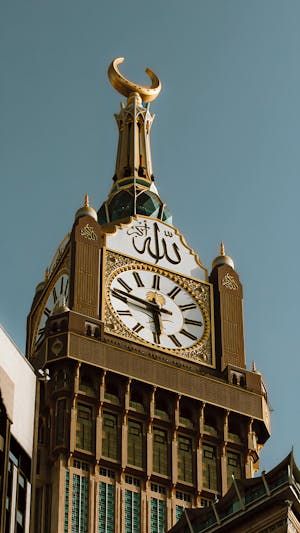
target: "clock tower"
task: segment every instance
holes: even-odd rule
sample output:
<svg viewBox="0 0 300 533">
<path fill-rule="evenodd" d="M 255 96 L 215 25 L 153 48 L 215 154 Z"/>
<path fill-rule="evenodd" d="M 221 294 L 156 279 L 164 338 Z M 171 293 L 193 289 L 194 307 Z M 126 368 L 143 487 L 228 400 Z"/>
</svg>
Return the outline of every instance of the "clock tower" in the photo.
<svg viewBox="0 0 300 533">
<path fill-rule="evenodd" d="M 135 84 L 121 75 L 118 65 L 124 60 L 118 57 L 109 67 L 108 73 L 112 86 L 127 98 L 115 118 L 120 132 L 113 185 L 107 199 L 96 213 L 86 197 L 83 206 L 77 211 L 71 232 L 64 238 L 42 282 L 38 284 L 28 318 L 27 337 L 27 358 L 37 370 L 48 370 L 50 381 L 40 383 L 36 425 L 35 493 L 31 532 L 60 533 L 159 533 L 173 527 L 184 509 L 209 505 L 226 492 L 233 478 L 251 478 L 258 467 L 259 452 L 270 433 L 269 412 L 266 392 L 260 373 L 246 368 L 243 327 L 242 286 L 232 260 L 225 252 L 223 244 L 210 273 L 173 223 L 170 212 L 156 189 L 151 160 L 150 133 L 154 116 L 150 113 L 150 104 L 159 94 L 162 85 L 156 75 L 147 69 L 152 84 L 148 87 Z"/>
</svg>

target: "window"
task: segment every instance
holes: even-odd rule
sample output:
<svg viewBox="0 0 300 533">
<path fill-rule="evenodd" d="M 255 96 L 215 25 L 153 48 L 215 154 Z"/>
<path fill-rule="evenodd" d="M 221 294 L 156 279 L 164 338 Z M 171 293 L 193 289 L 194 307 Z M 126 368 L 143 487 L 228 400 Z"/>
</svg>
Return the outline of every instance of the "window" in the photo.
<svg viewBox="0 0 300 533">
<path fill-rule="evenodd" d="M 113 484 L 106 483 L 102 481 L 99 483 L 98 496 L 98 526 L 97 533 L 114 533 L 115 529 L 115 488 Z"/>
<path fill-rule="evenodd" d="M 153 469 L 154 471 L 163 475 L 168 475 L 168 448 L 167 435 L 165 431 L 154 429 L 153 434 Z"/>
<path fill-rule="evenodd" d="M 140 493 L 132 491 L 126 489 L 125 492 L 125 533 L 139 533 L 141 525 L 140 521 L 141 507 L 141 500 Z"/>
<path fill-rule="evenodd" d="M 233 474 L 236 479 L 241 479 L 241 459 L 240 454 L 228 451 L 227 454 L 227 480 L 228 488 L 231 486 L 232 482 L 232 476 Z"/>
<path fill-rule="evenodd" d="M 89 486 L 88 478 L 73 474 L 73 484 L 72 507 L 72 524 L 71 533 L 88 533 L 88 512 L 89 490 Z"/>
<path fill-rule="evenodd" d="M 128 425 L 128 463 L 135 466 L 142 467 L 143 459 L 143 444 L 142 425 L 131 420 L 129 420 Z"/>
<path fill-rule="evenodd" d="M 93 416 L 92 407 L 82 404 L 78 404 L 77 409 L 77 420 L 76 443 L 76 447 L 91 452 L 94 450 L 94 445 Z"/>
<path fill-rule="evenodd" d="M 104 397 L 106 399 L 104 400 L 116 405 L 120 405 L 119 392 L 116 386 L 112 383 L 107 383 L 106 385 Z"/>
<path fill-rule="evenodd" d="M 203 448 L 203 487 L 209 489 L 216 491 L 218 490 L 217 481 L 217 465 L 216 450 L 213 446 L 204 445 Z"/>
<path fill-rule="evenodd" d="M 178 441 L 178 476 L 179 480 L 185 481 L 189 483 L 193 483 L 193 468 L 192 464 L 193 462 L 192 443 L 191 439 L 179 436 Z"/>
<path fill-rule="evenodd" d="M 151 497 L 151 533 L 164 533 L 166 525 L 166 502 L 163 500 Z"/>
<path fill-rule="evenodd" d="M 117 417 L 109 413 L 104 413 L 103 420 L 102 453 L 103 455 L 111 459 L 118 460 L 118 438 Z"/>
<path fill-rule="evenodd" d="M 96 393 L 93 381 L 88 375 L 84 374 L 83 373 L 80 377 L 80 382 L 79 386 L 80 392 L 82 392 L 87 395 L 92 397 L 96 397 Z"/>
<path fill-rule="evenodd" d="M 59 399 L 58 401 L 57 399 L 56 421 L 56 445 L 64 445 L 65 443 L 66 431 L 67 427 L 66 420 L 66 413 L 67 403 L 66 399 Z"/>
</svg>

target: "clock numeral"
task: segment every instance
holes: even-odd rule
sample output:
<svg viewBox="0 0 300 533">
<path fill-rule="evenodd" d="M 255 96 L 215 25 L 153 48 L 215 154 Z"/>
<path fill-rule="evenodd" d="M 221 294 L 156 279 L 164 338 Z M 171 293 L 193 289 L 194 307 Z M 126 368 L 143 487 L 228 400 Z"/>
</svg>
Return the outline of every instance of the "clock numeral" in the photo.
<svg viewBox="0 0 300 533">
<path fill-rule="evenodd" d="M 179 333 L 194 341 L 197 340 L 197 337 L 184 329 L 181 329 Z"/>
<path fill-rule="evenodd" d="M 139 333 L 143 328 L 144 330 L 144 326 L 139 323 L 137 323 L 132 329 L 132 331 L 136 332 L 134 333 Z"/>
<path fill-rule="evenodd" d="M 155 332 L 152 332 L 153 336 L 153 341 L 155 344 L 159 344 L 160 342 L 160 335 Z"/>
<path fill-rule="evenodd" d="M 40 341 L 43 336 L 45 331 L 45 327 L 43 327 L 39 329 L 37 333 L 37 337 L 36 342 L 37 343 Z"/>
<path fill-rule="evenodd" d="M 188 318 L 184 318 L 184 323 L 187 324 L 193 325 L 201 327 L 203 326 L 203 323 L 201 321 L 193 320 Z"/>
<path fill-rule="evenodd" d="M 118 278 L 117 280 L 125 290 L 129 293 L 133 290 L 132 289 L 123 279 Z"/>
<path fill-rule="evenodd" d="M 195 309 L 197 308 L 197 305 L 193 303 L 189 304 L 181 305 L 179 305 L 179 308 L 183 311 Z"/>
<path fill-rule="evenodd" d="M 127 299 L 126 296 L 119 294 L 117 289 L 113 289 L 112 292 L 112 296 L 116 298 L 125 303 L 127 303 Z"/>
<path fill-rule="evenodd" d="M 63 277 L 61 278 L 60 291 L 60 295 L 63 295 L 67 300 L 68 296 L 69 280 L 69 279 L 65 277 Z"/>
<path fill-rule="evenodd" d="M 174 300 L 177 295 L 178 295 L 180 291 L 181 293 L 181 288 L 176 286 L 174 286 L 174 287 L 168 294 L 169 297 Z"/>
<path fill-rule="evenodd" d="M 117 313 L 121 316 L 132 316 L 132 312 L 131 314 L 130 310 L 117 310 Z"/>
<path fill-rule="evenodd" d="M 46 307 L 43 312 L 46 316 L 47 318 L 51 315 L 51 311 L 50 309 Z"/>
<path fill-rule="evenodd" d="M 69 283 L 69 279 L 67 278 L 65 287 L 64 291 L 64 295 L 67 301 L 68 295 Z"/>
<path fill-rule="evenodd" d="M 160 290 L 160 277 L 156 274 L 154 274 L 153 279 L 153 281 L 152 288 L 156 290 Z"/>
<path fill-rule="evenodd" d="M 54 303 L 56 303 L 56 302 L 58 298 L 57 299 L 56 287 L 54 287 L 52 291 L 52 292 Z"/>
<path fill-rule="evenodd" d="M 140 276 L 139 273 L 135 272 L 133 272 L 133 276 L 135 280 L 138 287 L 144 287 L 144 285 Z"/>
<path fill-rule="evenodd" d="M 175 346 L 180 347 L 182 346 L 180 342 L 176 337 L 175 335 L 171 335 L 167 336 L 169 337 L 172 342 L 173 342 Z"/>
</svg>

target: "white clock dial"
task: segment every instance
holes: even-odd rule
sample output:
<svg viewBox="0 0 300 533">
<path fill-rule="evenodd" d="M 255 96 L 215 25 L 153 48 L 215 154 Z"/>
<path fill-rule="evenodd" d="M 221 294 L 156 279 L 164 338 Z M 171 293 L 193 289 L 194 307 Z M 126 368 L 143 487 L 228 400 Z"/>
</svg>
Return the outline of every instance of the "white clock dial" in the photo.
<svg viewBox="0 0 300 533">
<path fill-rule="evenodd" d="M 53 285 L 49 288 L 48 297 L 43 307 L 42 313 L 40 317 L 39 323 L 36 331 L 35 342 L 37 344 L 41 341 L 44 336 L 45 330 L 46 322 L 49 317 L 53 312 L 54 308 L 61 306 L 64 304 L 68 304 L 69 294 L 69 276 L 64 273 L 59 277 Z"/>
<path fill-rule="evenodd" d="M 122 271 L 114 277 L 109 288 L 109 296 L 111 304 L 117 316 L 128 329 L 144 341 L 160 346 L 169 350 L 187 349 L 200 340 L 204 333 L 205 327 L 205 320 L 201 308 L 191 294 L 180 285 L 174 282 L 171 278 L 151 270 L 135 269 Z"/>
</svg>

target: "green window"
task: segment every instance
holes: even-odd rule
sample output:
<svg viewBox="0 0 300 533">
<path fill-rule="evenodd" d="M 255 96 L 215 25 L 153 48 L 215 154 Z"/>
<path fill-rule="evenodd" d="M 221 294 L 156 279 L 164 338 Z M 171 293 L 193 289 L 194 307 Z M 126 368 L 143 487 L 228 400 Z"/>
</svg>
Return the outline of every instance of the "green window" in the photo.
<svg viewBox="0 0 300 533">
<path fill-rule="evenodd" d="M 113 415 L 109 413 L 104 413 L 103 420 L 102 446 L 102 455 L 110 458 L 116 460 L 118 459 L 118 433 L 117 420 L 117 416 Z"/>
<path fill-rule="evenodd" d="M 128 463 L 135 466 L 142 467 L 143 459 L 143 444 L 142 425 L 131 420 L 129 420 L 128 425 Z"/>
<path fill-rule="evenodd" d="M 92 407 L 82 404 L 78 404 L 77 409 L 77 419 L 76 442 L 76 447 L 90 452 L 94 451 L 94 429 L 93 414 Z"/>
<path fill-rule="evenodd" d="M 98 533 L 114 533 L 115 529 L 115 489 L 114 485 L 103 482 L 99 482 L 98 503 Z"/>
<path fill-rule="evenodd" d="M 72 508 L 72 526 L 71 533 L 88 533 L 88 478 L 73 473 L 73 485 Z"/>
<path fill-rule="evenodd" d="M 204 445 L 203 448 L 203 487 L 209 489 L 217 491 L 218 490 L 217 481 L 217 465 L 216 450 L 213 446 Z"/>
<path fill-rule="evenodd" d="M 153 470 L 158 473 L 165 475 L 168 475 L 168 449 L 167 434 L 165 431 L 154 429 L 153 434 Z"/>
<path fill-rule="evenodd" d="M 166 525 L 166 501 L 155 498 L 151 498 L 151 533 L 164 533 Z"/>
<path fill-rule="evenodd" d="M 184 481 L 191 483 L 193 482 L 193 460 L 192 443 L 191 439 L 179 436 L 178 441 L 178 476 L 179 480 Z"/>
<path fill-rule="evenodd" d="M 69 520 L 69 499 L 70 481 L 70 477 L 69 472 L 70 471 L 66 470 L 65 487 L 65 500 L 64 519 L 64 533 L 68 533 L 69 529 L 68 530 Z"/>
<path fill-rule="evenodd" d="M 232 482 L 232 476 L 233 474 L 236 479 L 241 479 L 241 458 L 240 454 L 228 451 L 227 454 L 227 480 L 228 488 L 231 486 Z"/>
<path fill-rule="evenodd" d="M 141 506 L 140 497 L 140 493 L 134 492 L 129 490 L 125 490 L 125 533 L 139 533 L 141 527 L 140 520 Z"/>
<path fill-rule="evenodd" d="M 182 506 L 176 505 L 176 521 L 178 521 L 181 517 L 184 510 L 184 507 Z"/>
</svg>

